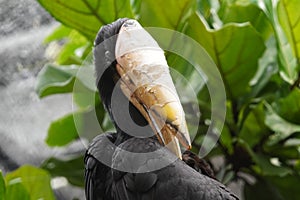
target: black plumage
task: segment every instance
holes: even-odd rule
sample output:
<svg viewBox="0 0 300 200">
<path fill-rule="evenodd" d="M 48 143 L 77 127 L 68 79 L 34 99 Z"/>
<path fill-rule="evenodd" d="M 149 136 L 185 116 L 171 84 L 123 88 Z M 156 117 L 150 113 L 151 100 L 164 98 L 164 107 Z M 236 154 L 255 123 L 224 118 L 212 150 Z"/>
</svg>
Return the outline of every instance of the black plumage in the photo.
<svg viewBox="0 0 300 200">
<path fill-rule="evenodd" d="M 118 33 L 121 26 L 128 19 L 121 19 L 111 24 L 102 27 L 97 36 L 95 43 L 94 55 L 96 67 L 97 85 L 103 103 L 116 127 L 117 133 L 108 133 L 102 134 L 94 138 L 87 151 L 84 159 L 85 165 L 85 188 L 87 200 L 135 200 L 166 199 L 179 200 L 183 199 L 192 200 L 233 200 L 239 199 L 233 194 L 227 190 L 225 186 L 213 179 L 213 174 L 208 165 L 204 163 L 194 154 L 190 152 L 183 153 L 183 161 L 178 158 L 174 158 L 175 155 L 161 145 L 155 136 L 143 138 L 133 137 L 129 133 L 122 130 L 115 121 L 115 118 L 122 116 L 122 107 L 117 114 L 112 112 L 111 103 L 111 98 L 113 89 L 121 90 L 116 83 L 120 77 L 117 72 L 115 67 L 116 63 L 114 54 L 116 37 L 111 37 Z M 132 120 L 140 126 L 146 126 L 148 123 L 143 116 L 133 104 L 129 103 L 129 110 Z M 124 95 L 120 95 L 117 100 L 119 105 L 128 105 L 128 100 Z M 147 153 L 149 152 L 156 152 L 147 157 L 137 156 L 133 153 Z M 162 168 L 158 167 L 165 164 L 166 166 Z M 124 153 L 125 150 L 132 153 Z M 153 171 L 152 168 L 158 169 Z"/>
</svg>

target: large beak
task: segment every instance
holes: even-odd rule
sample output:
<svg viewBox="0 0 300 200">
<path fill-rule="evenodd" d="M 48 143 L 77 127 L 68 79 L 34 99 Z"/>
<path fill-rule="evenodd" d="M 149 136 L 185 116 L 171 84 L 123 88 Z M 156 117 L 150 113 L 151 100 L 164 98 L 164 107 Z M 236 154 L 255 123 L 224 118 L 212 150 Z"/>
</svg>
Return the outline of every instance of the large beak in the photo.
<svg viewBox="0 0 300 200">
<path fill-rule="evenodd" d="M 181 159 L 181 152 L 179 142 L 187 149 L 191 149 L 191 142 L 186 124 L 184 112 L 169 72 L 169 68 L 162 49 L 158 45 L 156 41 L 141 26 L 136 20 L 128 20 L 122 25 L 117 39 L 115 51 L 117 62 L 116 68 L 121 78 L 121 88 L 123 92 L 132 103 L 144 116 L 156 134 L 159 141 L 166 146 L 176 155 Z"/>
</svg>

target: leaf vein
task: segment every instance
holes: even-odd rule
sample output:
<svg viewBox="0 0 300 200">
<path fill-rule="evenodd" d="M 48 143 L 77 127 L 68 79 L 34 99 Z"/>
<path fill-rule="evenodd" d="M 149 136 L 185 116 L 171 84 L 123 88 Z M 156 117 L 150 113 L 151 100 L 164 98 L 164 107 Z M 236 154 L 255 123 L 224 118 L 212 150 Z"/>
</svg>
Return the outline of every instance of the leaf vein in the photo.
<svg viewBox="0 0 300 200">
<path fill-rule="evenodd" d="M 214 34 L 212 34 L 213 45 L 213 49 L 215 53 L 216 60 L 216 64 L 218 68 L 223 79 L 224 85 L 230 99 L 234 99 L 232 98 L 234 97 L 232 91 L 231 93 L 230 87 L 227 81 L 224 71 L 222 70 L 221 63 L 218 52 L 218 49 L 216 47 L 216 39 Z"/>
<path fill-rule="evenodd" d="M 87 12 L 70 7 L 72 6 L 68 6 L 68 5 L 63 3 L 59 0 L 56 2 L 63 7 L 64 7 L 78 13 L 85 15 L 92 15 L 92 13 L 91 12 Z"/>
<path fill-rule="evenodd" d="M 84 4 L 89 8 L 92 13 L 98 20 L 101 24 L 107 24 L 97 12 L 97 10 L 96 10 L 91 6 L 87 0 L 83 0 Z"/>
<path fill-rule="evenodd" d="M 295 36 L 296 37 L 294 32 L 293 25 L 292 26 L 291 21 L 289 13 L 287 9 L 287 7 L 288 3 L 284 0 L 281 2 L 283 2 L 283 6 L 286 14 L 287 16 L 288 26 L 290 27 L 291 31 L 292 42 L 296 45 L 292 45 L 294 46 L 294 50 L 297 58 L 298 57 L 300 56 L 300 55 L 296 46 L 297 42 L 296 44 L 296 40 Z M 297 59 L 297 63 L 299 66 L 299 59 Z"/>
</svg>

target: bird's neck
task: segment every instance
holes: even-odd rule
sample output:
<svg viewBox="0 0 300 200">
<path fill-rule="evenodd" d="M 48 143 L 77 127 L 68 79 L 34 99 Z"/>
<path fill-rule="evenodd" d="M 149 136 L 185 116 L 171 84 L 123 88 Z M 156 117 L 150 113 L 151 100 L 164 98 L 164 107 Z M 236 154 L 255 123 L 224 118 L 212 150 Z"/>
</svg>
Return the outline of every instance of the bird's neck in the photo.
<svg viewBox="0 0 300 200">
<path fill-rule="evenodd" d="M 115 112 L 111 113 L 111 118 L 113 119 L 115 127 L 116 127 L 118 135 L 117 137 L 116 144 L 117 145 L 133 137 L 139 137 L 146 138 L 151 137 L 154 135 L 153 131 L 146 120 L 138 110 L 129 102 L 129 105 L 127 99 L 127 106 L 124 107 L 124 109 L 120 109 L 119 112 Z M 118 122 L 122 122 L 119 125 Z M 126 98 L 125 96 L 122 98 Z M 123 113 L 127 113 L 127 115 L 125 114 Z M 122 99 L 121 96 L 120 99 Z"/>
<path fill-rule="evenodd" d="M 115 68 L 111 67 L 107 68 L 98 83 L 98 88 L 102 102 L 105 108 L 109 114 L 111 119 L 112 120 L 117 131 L 118 135 L 116 142 L 119 144 L 128 139 L 132 137 L 150 137 L 154 135 L 153 131 L 149 125 L 147 121 L 137 108 L 133 105 L 123 93 L 120 87 L 116 82 L 119 82 L 116 80 L 117 74 Z"/>
<path fill-rule="evenodd" d="M 124 142 L 125 141 L 133 137 L 133 136 L 128 135 L 128 134 L 123 131 L 119 129 L 117 129 L 117 136 L 116 140 L 114 144 L 117 146 Z"/>
</svg>

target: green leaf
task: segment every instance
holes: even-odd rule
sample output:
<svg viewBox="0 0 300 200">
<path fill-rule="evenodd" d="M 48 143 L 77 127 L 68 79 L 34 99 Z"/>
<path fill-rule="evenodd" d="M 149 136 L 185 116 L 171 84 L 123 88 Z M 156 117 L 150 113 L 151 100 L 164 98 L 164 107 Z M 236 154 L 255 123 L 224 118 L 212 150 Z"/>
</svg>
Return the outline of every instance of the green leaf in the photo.
<svg viewBox="0 0 300 200">
<path fill-rule="evenodd" d="M 131 3 L 131 7 L 135 16 L 138 18 L 139 18 L 139 16 L 141 5 L 142 0 L 132 0 L 130 1 Z"/>
<path fill-rule="evenodd" d="M 256 171 L 257 173 L 263 176 L 276 176 L 283 177 L 287 175 L 292 173 L 292 170 L 289 168 L 280 166 L 276 166 L 274 165 L 270 162 L 271 158 L 265 155 L 261 154 L 253 154 L 252 157 L 255 163 L 258 165 L 259 169 L 259 170 Z"/>
<path fill-rule="evenodd" d="M 91 67 L 82 66 L 76 75 L 76 81 L 74 84 L 73 90 L 72 92 L 73 96 L 73 100 L 79 108 L 83 109 L 87 109 L 92 107 L 97 106 L 100 104 L 100 99 L 99 94 L 96 88 L 95 83 L 94 69 L 95 68 Z"/>
<path fill-rule="evenodd" d="M 289 147 L 290 146 L 294 147 L 292 146 L 298 146 L 296 147 L 300 146 L 300 141 L 299 137 L 295 138 L 292 138 L 287 140 L 284 144 L 284 145 Z"/>
<path fill-rule="evenodd" d="M 75 0 L 71 1 L 65 0 L 37 0 L 53 17 L 67 26 L 75 29 L 87 37 L 91 41 L 93 41 L 99 29 L 102 25 L 110 23 L 114 21 L 119 18 L 123 17 L 134 18 L 131 8 L 130 4 L 130 0 L 113 0 L 115 1 L 107 0 L 96 0 L 92 1 L 84 0 Z"/>
<path fill-rule="evenodd" d="M 78 112 L 76 113 L 72 113 L 61 118 L 51 123 L 51 124 L 48 130 L 48 134 L 46 139 L 46 143 L 50 146 L 63 146 L 78 138 L 79 136 L 78 130 L 82 129 L 83 124 L 79 123 L 83 120 L 77 120 L 77 121 L 76 125 L 74 119 L 74 114 L 76 118 L 82 117 L 82 112 Z"/>
<path fill-rule="evenodd" d="M 297 124 L 300 124 L 300 114 L 299 116 L 300 110 L 300 89 L 296 88 L 294 88 L 288 95 L 288 96 L 278 99 L 277 101 L 272 104 L 272 106 L 276 112 L 277 113 L 283 118 L 290 122 Z"/>
<path fill-rule="evenodd" d="M 157 1 L 149 0 L 145 0 L 141 2 L 140 15 L 140 21 L 143 26 L 148 27 L 162 27 L 180 31 L 182 30 L 184 23 L 187 19 L 196 9 L 196 0 L 179 0 L 181 1 L 173 0 L 155 0 Z"/>
<path fill-rule="evenodd" d="M 8 184 L 5 197 L 4 199 L 7 200 L 21 200 L 19 199 L 26 200 L 31 200 L 30 194 L 29 193 L 21 182 L 17 182 L 21 180 L 16 179 L 14 180 L 13 180 L 9 183 Z"/>
<path fill-rule="evenodd" d="M 16 191 L 24 192 L 24 190 L 22 190 L 20 185 L 18 185 L 13 188 L 9 188 L 9 186 L 14 184 L 17 183 L 21 183 L 24 187 L 30 196 L 30 199 L 35 199 L 54 200 L 54 196 L 50 185 L 50 178 L 49 174 L 45 171 L 41 169 L 32 166 L 26 165 L 24 165 L 18 169 L 17 170 L 7 174 L 5 178 L 6 182 L 8 186 L 7 189 L 7 193 L 10 193 L 10 191 L 14 190 L 14 195 L 18 194 L 18 192 Z M 22 197 L 18 199 L 23 199 L 23 197 Z M 26 195 L 24 197 L 26 200 Z"/>
<path fill-rule="evenodd" d="M 97 106 L 101 103 L 99 95 L 99 93 L 91 90 L 83 85 L 84 84 L 78 84 L 80 85 L 76 85 L 76 89 L 73 89 L 76 91 L 73 91 L 73 100 L 76 104 L 79 107 L 83 109 L 87 109 L 96 105 Z"/>
<path fill-rule="evenodd" d="M 291 47 L 293 51 L 293 54 L 297 59 L 298 70 L 300 67 L 300 14 L 299 9 L 300 11 L 300 5 L 298 0 L 280 0 L 278 6 L 278 15 L 279 21 L 283 29 Z"/>
<path fill-rule="evenodd" d="M 283 199 L 290 200 L 298 200 L 300 195 L 299 184 L 300 186 L 300 179 L 299 175 L 295 174 L 291 174 L 284 177 L 275 176 L 267 177 L 268 181 L 277 188 L 277 191 L 282 195 Z"/>
<path fill-rule="evenodd" d="M 43 68 L 38 75 L 37 80 L 36 91 L 38 94 L 40 98 L 53 94 L 64 93 L 68 93 L 73 91 L 73 87 L 75 79 L 74 76 L 78 70 L 78 66 L 71 66 L 57 67 L 51 64 L 46 64 Z"/>
<path fill-rule="evenodd" d="M 63 25 L 61 25 L 55 29 L 51 34 L 47 36 L 44 40 L 45 43 L 49 43 L 53 41 L 60 40 L 64 38 L 67 38 L 72 30 L 72 29 Z"/>
<path fill-rule="evenodd" d="M 193 89 L 192 93 L 193 91 L 196 95 L 204 87 L 205 83 L 205 81 L 201 75 L 191 64 L 181 57 L 173 53 L 168 52 L 167 57 L 168 65 L 173 68 L 171 68 L 170 71 L 172 78 L 174 80 L 175 87 L 179 93 L 182 92 L 182 93 L 183 94 L 179 94 L 182 103 L 186 103 L 189 98 L 192 95 L 188 95 L 189 91 L 190 93 L 192 88 Z"/>
<path fill-rule="evenodd" d="M 295 159 L 299 159 L 300 157 L 300 153 L 298 149 L 298 146 L 300 146 L 300 140 L 294 139 L 291 139 L 284 143 L 284 145 L 280 144 L 276 144 L 271 146 L 267 145 L 264 145 L 263 148 L 264 151 L 273 157 L 277 157 L 281 160 Z"/>
<path fill-rule="evenodd" d="M 252 109 L 248 114 L 243 124 L 239 134 L 239 137 L 249 144 L 249 146 L 252 147 L 260 142 L 262 138 L 266 136 L 268 134 L 269 130 L 266 126 L 264 122 L 265 120 L 265 113 L 263 104 L 259 104 L 253 108 Z"/>
<path fill-rule="evenodd" d="M 271 145 L 275 144 L 284 139 L 285 139 L 293 134 L 293 133 L 300 132 L 300 125 L 293 124 L 280 117 L 274 110 L 270 104 L 265 103 L 265 105 L 267 109 L 265 123 L 269 128 L 275 132 L 275 134 L 271 135 L 268 141 L 268 144 Z"/>
<path fill-rule="evenodd" d="M 285 200 L 277 190 L 276 187 L 269 183 L 265 180 L 261 178 L 257 180 L 255 184 L 251 185 L 246 183 L 244 187 L 244 192 L 245 200 L 264 200 L 268 199 L 277 200 Z"/>
<path fill-rule="evenodd" d="M 220 19 L 218 14 L 218 10 L 219 12 L 223 12 L 219 10 L 222 9 L 222 5 L 219 4 L 225 3 L 217 0 L 198 0 L 197 3 L 197 11 L 204 17 L 206 21 L 209 25 L 209 27 L 216 28 L 222 27 L 223 23 Z"/>
<path fill-rule="evenodd" d="M 260 8 L 253 4 L 247 3 L 240 3 L 236 2 L 232 4 L 230 4 L 225 6 L 225 9 L 220 17 L 222 21 L 226 24 L 231 22 L 240 23 L 248 22 L 251 23 L 254 28 L 262 35 L 265 40 L 269 37 L 273 30 L 271 25 L 267 17 L 263 11 Z"/>
<path fill-rule="evenodd" d="M 233 143 L 232 137 L 229 130 L 228 131 L 228 126 L 224 126 L 223 131 L 222 129 L 222 133 L 220 137 L 220 141 L 225 148 L 226 146 L 226 149 L 230 155 L 231 154 L 233 153 L 233 147 L 232 143 Z"/>
<path fill-rule="evenodd" d="M 265 0 L 263 4 L 262 3 L 258 3 L 258 7 L 259 5 L 264 11 L 269 19 L 273 27 L 274 31 L 277 41 L 278 56 L 279 62 L 279 71 L 281 76 L 284 80 L 285 81 L 290 84 L 294 84 L 294 83 L 297 78 L 297 61 L 294 55 L 293 56 L 293 51 L 284 32 L 284 31 L 280 25 L 279 20 L 281 21 L 283 20 L 278 18 L 277 6 L 277 2 L 279 1 Z M 284 12 L 280 11 L 279 12 L 280 18 L 284 15 Z"/>
<path fill-rule="evenodd" d="M 278 88 L 272 87 L 271 90 L 268 90 L 268 83 L 269 85 L 273 76 L 277 75 L 278 71 L 277 54 L 276 41 L 274 36 L 271 36 L 266 42 L 266 46 L 267 48 L 262 57 L 260 58 L 259 63 L 259 67 L 255 75 L 251 81 L 250 84 L 252 88 L 251 92 L 247 98 L 249 100 L 253 99 L 255 97 L 264 98 L 268 95 L 274 93 L 272 92 Z"/>
<path fill-rule="evenodd" d="M 214 60 L 221 73 L 226 89 L 228 97 L 233 100 L 236 100 L 250 91 L 250 87 L 249 82 L 253 77 L 257 69 L 258 64 L 258 60 L 262 54 L 265 48 L 264 42 L 262 38 L 254 28 L 249 24 L 228 24 L 219 30 L 211 30 L 206 27 L 199 15 L 195 14 L 189 18 L 187 27 L 186 28 L 186 33 L 200 43 Z"/>
<path fill-rule="evenodd" d="M 295 163 L 294 168 L 295 166 L 295 169 L 300 176 L 300 159 L 298 159 Z"/>
<path fill-rule="evenodd" d="M 90 46 L 90 51 L 92 50 L 87 39 L 78 32 L 74 30 L 72 30 L 69 34 L 67 38 L 67 42 L 65 43 L 58 56 L 56 60 L 58 64 L 62 65 L 71 64 L 81 64 L 83 61 L 82 55 L 76 55 L 76 51 L 85 46 Z"/>
<path fill-rule="evenodd" d="M 197 9 L 201 14 L 202 15 L 208 20 L 210 18 L 211 12 L 211 1 L 207 0 L 198 0 L 197 3 Z"/>
<path fill-rule="evenodd" d="M 283 177 L 275 176 L 258 177 L 256 183 L 253 185 L 246 184 L 244 189 L 245 197 L 246 200 L 264 200 L 268 199 L 277 200 L 298 200 L 300 195 L 299 187 L 300 181 L 300 179 L 298 175 L 288 175 Z"/>
<path fill-rule="evenodd" d="M 0 169 L 0 199 L 4 199 L 5 191 L 6 191 L 5 182 L 2 175 L 2 171 Z"/>
<path fill-rule="evenodd" d="M 84 177 L 83 158 L 81 155 L 80 157 L 71 159 L 69 160 L 60 160 L 55 158 L 51 158 L 45 161 L 41 166 L 42 168 L 46 170 L 50 173 L 52 177 L 59 177 L 61 176 L 67 178 L 68 182 L 76 186 L 83 187 L 84 185 Z"/>
<path fill-rule="evenodd" d="M 61 47 L 57 53 L 55 51 L 56 61 L 57 63 L 61 65 L 80 64 L 78 65 L 82 64 L 88 53 L 91 53 L 92 49 L 91 41 L 90 43 L 84 36 L 74 29 L 69 28 L 63 25 L 61 25 L 53 31 L 50 35 L 45 38 L 45 43 L 56 42 L 63 43 L 62 47 Z M 47 48 L 54 48 L 51 46 Z"/>
<path fill-rule="evenodd" d="M 107 130 L 102 126 L 104 122 L 105 116 L 104 118 L 105 113 L 104 109 L 102 105 L 98 105 L 96 109 L 94 107 L 81 110 L 67 115 L 51 123 L 51 124 L 48 130 L 48 134 L 46 139 L 46 143 L 50 146 L 63 146 L 79 138 L 79 136 L 84 138 L 91 139 L 103 132 Z"/>
</svg>

